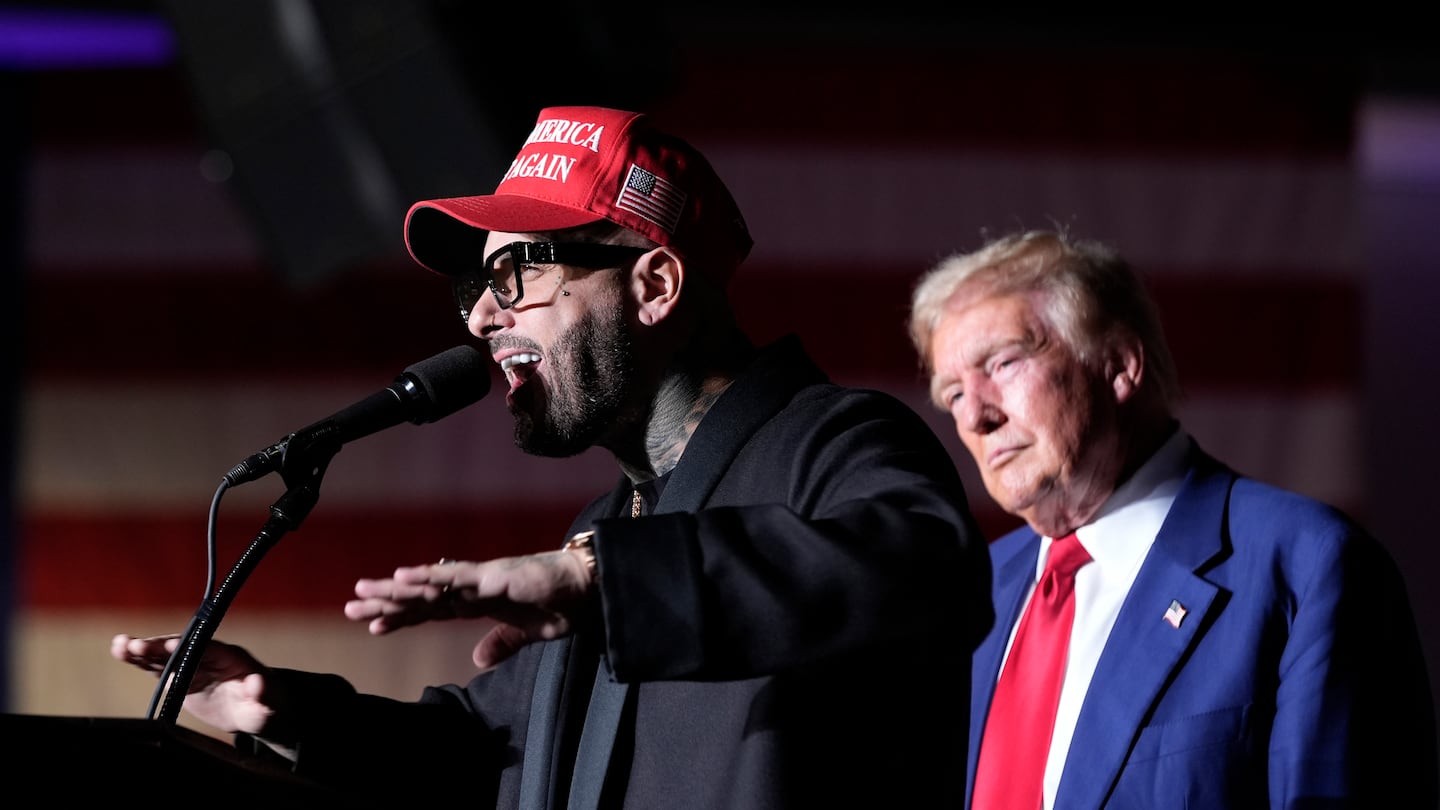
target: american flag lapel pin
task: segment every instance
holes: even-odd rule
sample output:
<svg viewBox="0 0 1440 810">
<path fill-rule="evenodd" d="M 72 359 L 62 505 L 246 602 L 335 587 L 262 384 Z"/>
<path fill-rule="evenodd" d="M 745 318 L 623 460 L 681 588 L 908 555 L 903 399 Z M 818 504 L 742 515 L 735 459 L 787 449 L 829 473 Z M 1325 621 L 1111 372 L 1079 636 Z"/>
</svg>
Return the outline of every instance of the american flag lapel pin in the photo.
<svg viewBox="0 0 1440 810">
<path fill-rule="evenodd" d="M 1186 608 L 1177 600 L 1172 600 L 1164 615 L 1163 619 L 1174 628 L 1178 629 L 1187 612 Z"/>
</svg>

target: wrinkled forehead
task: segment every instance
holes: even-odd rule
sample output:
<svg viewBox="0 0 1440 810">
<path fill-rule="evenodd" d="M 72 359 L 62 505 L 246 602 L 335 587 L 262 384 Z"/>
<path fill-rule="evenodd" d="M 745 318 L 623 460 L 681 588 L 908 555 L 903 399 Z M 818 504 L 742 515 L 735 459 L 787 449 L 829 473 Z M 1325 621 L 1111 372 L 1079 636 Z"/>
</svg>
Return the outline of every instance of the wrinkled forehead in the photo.
<svg viewBox="0 0 1440 810">
<path fill-rule="evenodd" d="M 964 370 L 984 367 L 989 358 L 1011 347 L 1033 345 L 1043 340 L 1047 329 L 1025 296 L 1017 294 L 975 295 L 953 297 L 939 313 L 927 349 L 926 365 L 931 374 L 945 376 L 963 374 Z"/>
</svg>

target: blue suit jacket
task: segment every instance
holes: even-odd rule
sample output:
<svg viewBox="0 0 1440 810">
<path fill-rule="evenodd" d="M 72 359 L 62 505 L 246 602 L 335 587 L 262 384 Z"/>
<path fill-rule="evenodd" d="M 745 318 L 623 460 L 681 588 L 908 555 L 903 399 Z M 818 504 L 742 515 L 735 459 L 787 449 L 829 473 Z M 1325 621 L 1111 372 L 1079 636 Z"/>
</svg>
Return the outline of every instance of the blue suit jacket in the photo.
<svg viewBox="0 0 1440 810">
<path fill-rule="evenodd" d="M 1434 710 L 1424 658 L 1402 578 L 1387 551 L 1345 515 L 1321 503 L 1238 475 L 1192 445 L 1188 475 L 1122 607 L 1097 665 L 1077 723 L 1055 802 L 1056 810 L 1075 808 L 1436 808 L 1437 758 Z M 984 725 L 1006 642 L 1036 568 L 1040 537 L 1024 526 L 992 543 L 996 624 L 974 655 L 967 781 L 967 808 Z M 1173 599 L 1188 611 L 1176 628 L 1163 619 Z"/>
</svg>

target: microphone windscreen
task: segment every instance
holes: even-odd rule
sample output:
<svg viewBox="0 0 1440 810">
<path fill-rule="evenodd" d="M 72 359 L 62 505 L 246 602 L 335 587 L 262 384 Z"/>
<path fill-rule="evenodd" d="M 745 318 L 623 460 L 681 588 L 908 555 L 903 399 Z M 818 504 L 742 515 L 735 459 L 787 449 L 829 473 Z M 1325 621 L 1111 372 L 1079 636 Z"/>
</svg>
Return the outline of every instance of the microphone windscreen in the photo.
<svg viewBox="0 0 1440 810">
<path fill-rule="evenodd" d="M 491 379 L 487 364 L 487 357 L 477 349 L 468 345 L 459 345 L 407 367 L 401 377 L 411 379 L 422 393 L 425 405 L 412 421 L 417 424 L 438 420 L 482 399 L 490 389 Z"/>
</svg>

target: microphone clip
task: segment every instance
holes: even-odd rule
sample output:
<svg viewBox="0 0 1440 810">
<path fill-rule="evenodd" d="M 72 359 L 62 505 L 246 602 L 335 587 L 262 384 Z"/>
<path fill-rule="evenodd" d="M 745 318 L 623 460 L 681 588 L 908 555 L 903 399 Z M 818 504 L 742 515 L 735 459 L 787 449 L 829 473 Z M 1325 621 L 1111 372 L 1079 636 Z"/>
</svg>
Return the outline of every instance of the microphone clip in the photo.
<svg viewBox="0 0 1440 810">
<path fill-rule="evenodd" d="M 343 444 L 339 437 L 340 429 L 332 420 L 325 421 L 288 435 L 272 445 L 244 459 L 224 475 L 226 485 L 233 487 L 256 480 L 278 471 L 288 487 L 298 487 L 323 472 Z"/>
</svg>

